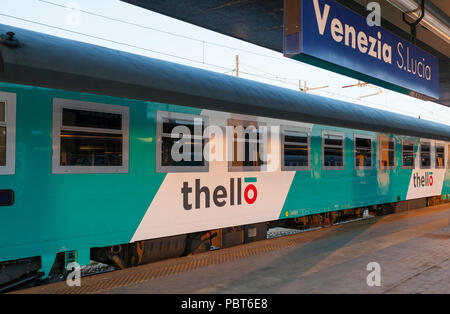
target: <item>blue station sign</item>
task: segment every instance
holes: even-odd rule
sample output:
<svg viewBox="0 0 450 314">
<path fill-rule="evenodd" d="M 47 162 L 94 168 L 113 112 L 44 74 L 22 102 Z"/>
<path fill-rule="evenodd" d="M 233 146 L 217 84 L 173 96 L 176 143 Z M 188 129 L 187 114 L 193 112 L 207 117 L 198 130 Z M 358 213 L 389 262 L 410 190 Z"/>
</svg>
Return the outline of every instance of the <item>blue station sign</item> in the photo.
<svg viewBox="0 0 450 314">
<path fill-rule="evenodd" d="M 331 0 L 285 0 L 284 56 L 289 57 L 325 68 L 346 75 L 398 91 L 413 94 L 418 93 L 435 99 L 439 99 L 439 63 L 437 58 L 379 26 L 369 26 L 366 18 Z"/>
</svg>

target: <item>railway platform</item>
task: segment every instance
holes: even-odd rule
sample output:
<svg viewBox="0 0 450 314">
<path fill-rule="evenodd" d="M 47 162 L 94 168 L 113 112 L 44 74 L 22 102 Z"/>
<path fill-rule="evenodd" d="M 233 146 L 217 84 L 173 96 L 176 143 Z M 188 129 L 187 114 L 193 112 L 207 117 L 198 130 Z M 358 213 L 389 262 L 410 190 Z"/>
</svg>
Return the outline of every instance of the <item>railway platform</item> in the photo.
<svg viewBox="0 0 450 314">
<path fill-rule="evenodd" d="M 172 259 L 128 269 L 81 278 L 81 286 L 70 287 L 64 282 L 17 291 L 13 293 L 115 293 L 119 294 L 136 293 L 254 293 L 258 294 L 271 293 L 450 293 L 450 204 L 434 206 L 356 221 L 320 229 L 180 258 Z M 378 264 L 379 286 L 367 278 L 373 278 L 373 262 Z"/>
</svg>

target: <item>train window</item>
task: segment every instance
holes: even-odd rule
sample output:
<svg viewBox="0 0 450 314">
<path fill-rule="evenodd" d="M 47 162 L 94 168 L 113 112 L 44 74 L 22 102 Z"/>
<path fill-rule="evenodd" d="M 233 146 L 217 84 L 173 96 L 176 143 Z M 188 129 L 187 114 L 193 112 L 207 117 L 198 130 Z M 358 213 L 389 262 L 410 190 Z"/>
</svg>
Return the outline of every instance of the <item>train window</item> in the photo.
<svg viewBox="0 0 450 314">
<path fill-rule="evenodd" d="M 207 142 L 203 135 L 205 129 L 206 117 L 201 116 L 171 112 L 162 112 L 158 111 L 157 116 L 157 154 L 156 163 L 157 172 L 199 172 L 208 171 L 208 163 L 204 156 L 203 151 Z"/>
<path fill-rule="evenodd" d="M 246 121 L 231 119 L 227 122 L 233 127 L 232 139 L 228 139 L 229 151 L 232 151 L 232 159 L 229 163 L 229 171 L 259 171 L 265 163 L 266 149 L 264 133 L 261 128 L 261 124 L 253 121 Z"/>
<path fill-rule="evenodd" d="M 372 139 L 370 136 L 362 135 L 355 135 L 354 143 L 355 147 L 355 169 L 359 169 L 359 170 L 372 168 Z"/>
<path fill-rule="evenodd" d="M 282 127 L 281 132 L 282 148 L 282 170 L 310 170 L 310 137 L 308 131 L 289 127 Z"/>
<path fill-rule="evenodd" d="M 385 138 L 381 137 L 380 140 L 380 152 L 381 150 L 380 159 L 380 169 L 393 169 L 395 166 L 395 140 L 393 139 Z"/>
<path fill-rule="evenodd" d="M 450 170 L 450 145 L 448 145 L 447 150 L 447 164 L 448 162 L 447 168 L 449 168 Z"/>
<path fill-rule="evenodd" d="M 437 168 L 445 168 L 445 150 L 444 146 L 440 145 L 436 145 L 435 149 L 436 167 Z"/>
<path fill-rule="evenodd" d="M 0 166 L 6 166 L 6 139 L 7 135 L 6 124 L 5 116 L 6 106 L 6 102 L 4 101 L 0 101 Z"/>
<path fill-rule="evenodd" d="M 407 169 L 413 169 L 414 167 L 414 142 L 410 141 L 403 141 L 402 144 L 402 168 Z"/>
<path fill-rule="evenodd" d="M 0 122 L 5 122 L 6 114 L 6 102 L 4 101 L 0 101 Z"/>
<path fill-rule="evenodd" d="M 344 152 L 345 150 L 344 140 L 345 138 L 343 133 L 324 131 L 322 135 L 323 145 L 323 168 L 327 170 L 340 170 L 345 168 Z"/>
<path fill-rule="evenodd" d="M 129 129 L 129 107 L 55 98 L 53 116 L 53 146 L 52 173 L 128 173 Z"/>
<path fill-rule="evenodd" d="M 14 93 L 0 92 L 0 175 L 9 175 L 15 173 L 15 140 L 16 106 L 16 96 Z"/>
<path fill-rule="evenodd" d="M 421 157 L 420 164 L 421 168 L 426 169 L 431 167 L 431 146 L 429 142 L 424 142 L 420 144 L 420 159 Z"/>
</svg>

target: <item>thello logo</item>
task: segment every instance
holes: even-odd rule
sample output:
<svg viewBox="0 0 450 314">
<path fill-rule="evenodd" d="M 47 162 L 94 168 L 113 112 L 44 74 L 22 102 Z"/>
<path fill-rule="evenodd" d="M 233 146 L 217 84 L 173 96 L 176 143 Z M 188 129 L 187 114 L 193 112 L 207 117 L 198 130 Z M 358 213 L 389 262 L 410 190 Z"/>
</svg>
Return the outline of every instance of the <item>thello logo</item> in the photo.
<svg viewBox="0 0 450 314">
<path fill-rule="evenodd" d="M 211 198 L 216 207 L 223 207 L 228 203 L 230 206 L 242 204 L 243 200 L 248 204 L 253 204 L 257 200 L 258 192 L 256 187 L 253 183 L 257 183 L 257 178 L 244 178 L 244 184 L 242 184 L 242 178 L 230 178 L 229 184 L 228 188 L 222 185 L 220 185 L 212 189 L 206 186 L 201 185 L 200 179 L 196 179 L 193 187 L 189 185 L 189 182 L 184 181 L 181 190 L 183 197 L 183 206 L 185 210 L 191 210 L 194 206 L 198 210 L 203 202 L 205 208 L 211 208 Z M 192 204 L 191 193 L 194 199 Z"/>
<path fill-rule="evenodd" d="M 422 176 L 419 175 L 419 173 L 415 173 L 413 176 L 414 187 L 430 187 L 433 185 L 434 181 L 432 174 L 432 172 L 424 172 L 426 173 Z"/>
</svg>

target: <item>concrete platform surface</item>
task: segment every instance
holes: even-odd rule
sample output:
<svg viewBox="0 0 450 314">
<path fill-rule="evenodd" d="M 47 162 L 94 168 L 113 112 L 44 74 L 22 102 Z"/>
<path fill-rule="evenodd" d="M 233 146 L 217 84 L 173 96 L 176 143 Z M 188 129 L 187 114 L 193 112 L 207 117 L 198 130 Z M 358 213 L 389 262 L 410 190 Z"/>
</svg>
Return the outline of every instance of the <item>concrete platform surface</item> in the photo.
<svg viewBox="0 0 450 314">
<path fill-rule="evenodd" d="M 254 293 L 258 294 L 273 293 L 450 293 L 450 204 L 436 206 L 348 223 L 327 228 L 249 244 L 227 249 L 155 263 L 121 271 L 94 276 L 82 280 L 82 286 L 70 288 L 63 283 L 25 290 L 21 293 L 210 293 Z M 368 267 L 376 262 L 380 269 Z M 378 278 L 380 286 L 375 285 Z"/>
</svg>

